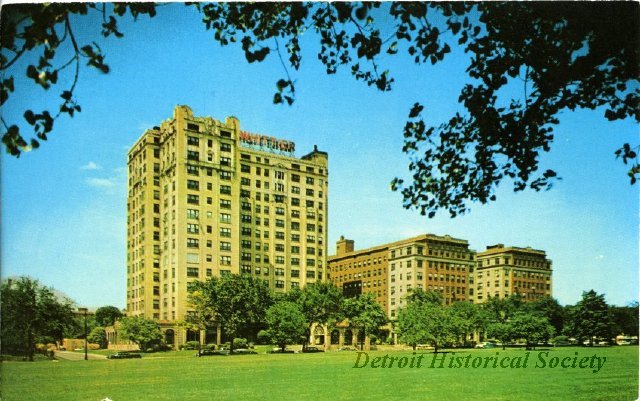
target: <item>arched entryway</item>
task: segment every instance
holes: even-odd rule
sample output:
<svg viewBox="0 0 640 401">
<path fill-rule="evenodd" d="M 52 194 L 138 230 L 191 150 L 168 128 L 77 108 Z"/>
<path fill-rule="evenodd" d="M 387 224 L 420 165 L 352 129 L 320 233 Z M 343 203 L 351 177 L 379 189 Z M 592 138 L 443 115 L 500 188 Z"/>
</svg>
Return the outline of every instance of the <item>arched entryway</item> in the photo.
<svg viewBox="0 0 640 401">
<path fill-rule="evenodd" d="M 344 338 L 344 345 L 352 345 L 353 341 L 353 334 L 351 330 L 349 329 L 345 331 Z"/>
<path fill-rule="evenodd" d="M 325 332 L 323 327 L 318 325 L 316 327 L 314 331 L 313 338 L 313 344 L 316 345 L 324 345 L 325 339 Z"/>
<path fill-rule="evenodd" d="M 340 331 L 336 329 L 334 329 L 331 333 L 331 337 L 330 342 L 331 340 L 331 345 L 338 345 L 340 342 Z"/>
<path fill-rule="evenodd" d="M 175 333 L 173 329 L 167 329 L 164 334 L 164 338 L 165 344 L 172 346 L 176 345 L 175 344 Z"/>
</svg>

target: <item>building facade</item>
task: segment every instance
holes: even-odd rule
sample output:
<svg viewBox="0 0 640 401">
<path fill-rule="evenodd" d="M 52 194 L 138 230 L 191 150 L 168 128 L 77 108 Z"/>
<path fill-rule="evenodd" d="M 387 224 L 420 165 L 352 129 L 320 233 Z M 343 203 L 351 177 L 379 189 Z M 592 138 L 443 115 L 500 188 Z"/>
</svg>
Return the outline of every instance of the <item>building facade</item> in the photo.
<svg viewBox="0 0 640 401">
<path fill-rule="evenodd" d="M 425 234 L 420 236 L 361 250 L 354 250 L 354 241 L 342 238 L 337 243 L 337 255 L 329 257 L 329 268 L 330 280 L 343 290 L 346 297 L 365 293 L 372 293 L 391 319 L 396 317 L 398 309 L 405 304 L 405 296 L 415 288 L 442 292 L 444 302 L 448 304 L 457 300 L 468 300 L 470 283 L 475 264 L 473 251 L 469 250 L 467 241 L 450 237 Z"/>
<path fill-rule="evenodd" d="M 524 301 L 532 301 L 540 297 L 552 295 L 552 261 L 547 259 L 545 251 L 530 248 L 506 247 L 502 244 L 488 246 L 486 250 L 476 255 L 476 267 L 474 279 L 472 299 L 474 303 L 483 303 L 490 297 L 504 298 L 514 294 L 522 295 Z"/>
<path fill-rule="evenodd" d="M 353 296 L 371 292 L 390 318 L 395 319 L 399 309 L 406 304 L 405 298 L 415 287 L 427 291 L 432 290 L 441 292 L 445 305 L 457 301 L 484 302 L 490 297 L 504 298 L 513 294 L 520 294 L 524 301 L 532 301 L 539 297 L 552 295 L 552 265 L 545 252 L 529 248 L 507 247 L 501 244 L 487 247 L 486 251 L 477 253 L 469 248 L 468 241 L 445 235 L 424 234 L 416 237 L 355 251 L 354 241 L 341 237 L 336 246 L 336 255 L 329 257 L 329 279 L 340 288 L 345 296 Z"/>
<path fill-rule="evenodd" d="M 128 152 L 127 245 L 127 315 L 157 319 L 165 326 L 182 319 L 189 311 L 187 287 L 189 282 L 227 274 L 251 274 L 266 280 L 275 292 L 284 292 L 291 288 L 326 279 L 326 261 L 328 178 L 328 154 L 315 149 L 301 158 L 294 157 L 295 143 L 241 130 L 238 118 L 228 117 L 224 122 L 208 117 L 196 117 L 188 106 L 177 106 L 172 117 L 144 133 Z"/>
</svg>

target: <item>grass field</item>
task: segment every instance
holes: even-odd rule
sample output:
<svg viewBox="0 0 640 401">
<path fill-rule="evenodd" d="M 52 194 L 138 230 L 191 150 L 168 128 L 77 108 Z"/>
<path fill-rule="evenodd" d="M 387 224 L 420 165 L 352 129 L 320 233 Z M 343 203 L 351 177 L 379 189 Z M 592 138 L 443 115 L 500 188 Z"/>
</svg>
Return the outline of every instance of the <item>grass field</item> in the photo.
<svg viewBox="0 0 640 401">
<path fill-rule="evenodd" d="M 65 362 L 5 362 L 0 365 L 2 376 L 2 401 L 33 400 L 98 401 L 107 397 L 114 401 L 143 400 L 289 400 L 413 400 L 634 400 L 638 399 L 638 346 L 605 348 L 563 348 L 531 351 L 526 368 L 493 368 L 490 360 L 488 367 L 449 368 L 449 357 L 469 358 L 497 356 L 506 365 L 516 357 L 525 357 L 525 351 L 513 349 L 460 350 L 446 356 L 443 368 L 430 367 L 434 354 L 424 352 L 421 368 L 398 367 L 376 368 L 354 368 L 357 352 L 338 352 L 313 354 L 216 356 L 196 359 L 191 351 L 160 353 L 137 360 L 108 360 Z M 593 355 L 606 359 L 599 372 L 594 373 L 592 368 L 549 368 L 553 357 L 564 358 L 567 366 Z M 413 352 L 390 352 L 389 356 L 414 358 Z M 386 352 L 369 352 L 370 361 Z M 541 365 L 541 357 L 548 366 L 535 368 Z M 439 359 L 433 366 L 439 366 Z"/>
</svg>

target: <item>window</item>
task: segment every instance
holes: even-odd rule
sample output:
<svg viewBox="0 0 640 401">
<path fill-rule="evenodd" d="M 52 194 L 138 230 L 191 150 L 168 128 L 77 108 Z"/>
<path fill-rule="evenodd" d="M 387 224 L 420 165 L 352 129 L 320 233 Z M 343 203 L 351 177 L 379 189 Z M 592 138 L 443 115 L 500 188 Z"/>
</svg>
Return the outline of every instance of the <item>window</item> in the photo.
<svg viewBox="0 0 640 401">
<path fill-rule="evenodd" d="M 291 176 L 291 180 L 294 182 L 300 182 L 300 176 L 296 174 L 292 174 Z"/>
<path fill-rule="evenodd" d="M 301 275 L 299 275 L 299 270 L 291 270 L 291 272 L 290 273 L 292 278 L 297 278 Z"/>
<path fill-rule="evenodd" d="M 242 202 L 241 205 L 241 209 L 245 211 L 251 211 L 251 204 L 248 202 Z"/>
<path fill-rule="evenodd" d="M 190 151 L 187 151 L 187 160 L 198 161 L 199 159 L 199 153 L 200 152 L 188 150 Z"/>
<path fill-rule="evenodd" d="M 251 223 L 252 219 L 252 216 L 247 214 L 242 214 L 241 217 L 241 222 L 246 223 Z"/>
<path fill-rule="evenodd" d="M 223 251 L 231 251 L 231 243 L 229 242 L 220 242 L 220 250 Z"/>
<path fill-rule="evenodd" d="M 292 210 L 291 213 L 291 217 L 294 218 L 298 218 L 300 217 L 300 213 L 299 210 Z"/>
<path fill-rule="evenodd" d="M 225 223 L 230 223 L 231 221 L 231 215 L 226 213 L 220 213 L 220 222 Z"/>
<path fill-rule="evenodd" d="M 187 180 L 187 188 L 191 190 L 199 190 L 199 182 L 194 180 Z"/>
<path fill-rule="evenodd" d="M 241 180 L 241 185 L 245 186 L 249 186 L 250 184 L 250 179 L 245 177 L 242 177 Z"/>
<path fill-rule="evenodd" d="M 314 207 L 314 201 L 312 200 L 307 200 L 306 203 L 306 207 Z"/>
<path fill-rule="evenodd" d="M 314 196 L 314 190 L 309 188 L 307 188 L 306 191 L 306 195 L 309 196 Z"/>
<path fill-rule="evenodd" d="M 195 204 L 195 205 L 199 204 L 199 195 L 189 194 L 187 196 L 187 203 L 191 204 Z"/>
<path fill-rule="evenodd" d="M 220 256 L 220 265 L 230 265 L 231 263 L 231 257 L 229 256 Z"/>
<path fill-rule="evenodd" d="M 231 195 L 231 186 L 225 185 L 220 185 L 220 194 Z"/>
<path fill-rule="evenodd" d="M 231 237 L 231 229 L 226 227 L 222 227 L 221 229 L 220 227 L 220 236 L 223 237 Z"/>
<path fill-rule="evenodd" d="M 199 240 L 195 238 L 187 238 L 187 247 L 190 248 L 199 248 Z"/>
<path fill-rule="evenodd" d="M 306 184 L 311 185 L 315 184 L 314 183 L 314 178 L 312 177 L 306 177 Z"/>
<path fill-rule="evenodd" d="M 275 175 L 276 179 L 282 180 L 283 178 L 284 180 L 284 172 L 280 171 L 275 171 Z"/>
<path fill-rule="evenodd" d="M 199 225 L 197 224 L 187 224 L 187 233 L 194 234 L 198 234 L 199 232 Z"/>
<path fill-rule="evenodd" d="M 276 226 L 279 227 L 285 227 L 285 224 L 284 220 L 280 219 L 276 219 Z"/>
<path fill-rule="evenodd" d="M 300 247 L 298 246 L 291 246 L 291 253 L 294 254 L 299 254 L 300 252 Z"/>
<path fill-rule="evenodd" d="M 307 231 L 315 231 L 315 225 L 313 224 L 307 224 L 306 227 Z"/>
<path fill-rule="evenodd" d="M 196 166 L 192 165 L 188 165 L 186 166 L 187 170 L 187 174 L 192 175 L 198 176 L 199 174 L 199 168 Z"/>
<path fill-rule="evenodd" d="M 284 256 L 276 256 L 275 261 L 276 264 L 283 264 L 285 263 Z"/>
<path fill-rule="evenodd" d="M 284 215 L 285 213 L 285 209 L 282 207 L 276 207 L 276 214 L 279 215 Z"/>
<path fill-rule="evenodd" d="M 292 194 L 300 194 L 300 188 L 296 186 L 292 186 L 291 189 Z"/>
<path fill-rule="evenodd" d="M 225 171 L 220 171 L 219 175 L 221 180 L 227 180 L 227 181 L 231 180 L 231 172 Z"/>
<path fill-rule="evenodd" d="M 241 243 L 241 248 L 246 249 L 251 249 L 251 246 L 252 244 L 250 240 L 242 240 Z"/>
<path fill-rule="evenodd" d="M 241 164 L 241 172 L 244 173 L 250 173 L 251 171 L 250 167 L 249 165 Z"/>
<path fill-rule="evenodd" d="M 280 231 L 277 231 L 276 234 L 276 239 L 283 240 L 285 239 L 285 235 L 284 232 Z"/>
<path fill-rule="evenodd" d="M 291 234 L 291 241 L 294 242 L 298 242 L 300 241 L 300 237 L 299 234 Z"/>
<path fill-rule="evenodd" d="M 276 244 L 276 251 L 279 252 L 284 252 L 285 250 L 284 244 Z M 283 232 L 282 234 L 284 234 Z"/>
<path fill-rule="evenodd" d="M 225 143 L 221 143 L 220 146 L 220 151 L 223 152 L 231 152 L 231 144 Z"/>
<path fill-rule="evenodd" d="M 284 287 L 284 281 L 280 280 L 276 280 L 275 283 L 275 287 L 279 289 L 283 289 Z"/>
<path fill-rule="evenodd" d="M 199 269 L 195 267 L 188 267 L 187 270 L 187 277 L 198 277 L 199 275 Z"/>
<path fill-rule="evenodd" d="M 291 265 L 294 266 L 299 266 L 300 264 L 300 259 L 298 258 L 291 258 Z"/>
<path fill-rule="evenodd" d="M 231 159 L 227 157 L 220 157 L 220 164 L 223 166 L 231 166 Z"/>
<path fill-rule="evenodd" d="M 231 201 L 227 199 L 220 199 L 220 208 L 225 209 L 231 209 Z"/>
</svg>

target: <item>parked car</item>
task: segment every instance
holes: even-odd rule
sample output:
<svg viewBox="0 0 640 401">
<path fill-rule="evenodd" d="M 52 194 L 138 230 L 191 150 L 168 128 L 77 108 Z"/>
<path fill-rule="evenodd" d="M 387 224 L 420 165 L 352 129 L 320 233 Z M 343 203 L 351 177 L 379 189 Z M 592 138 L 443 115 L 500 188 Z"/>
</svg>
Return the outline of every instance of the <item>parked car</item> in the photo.
<svg viewBox="0 0 640 401">
<path fill-rule="evenodd" d="M 307 346 L 306 348 L 301 351 L 304 353 L 313 353 L 324 352 L 324 350 L 314 346 Z"/>
<path fill-rule="evenodd" d="M 112 354 L 107 356 L 108 359 L 137 359 L 142 358 L 141 354 L 137 353 L 129 352 L 118 352 L 114 354 Z"/>
<path fill-rule="evenodd" d="M 209 356 L 216 355 L 220 355 L 217 351 L 209 349 L 200 349 L 195 355 L 195 357 Z"/>
<path fill-rule="evenodd" d="M 475 348 L 484 349 L 494 348 L 496 345 L 495 343 L 489 342 L 482 342 L 475 345 Z"/>
<path fill-rule="evenodd" d="M 357 348 L 353 346 L 343 346 L 339 348 L 338 347 L 338 351 L 357 351 Z"/>
</svg>

